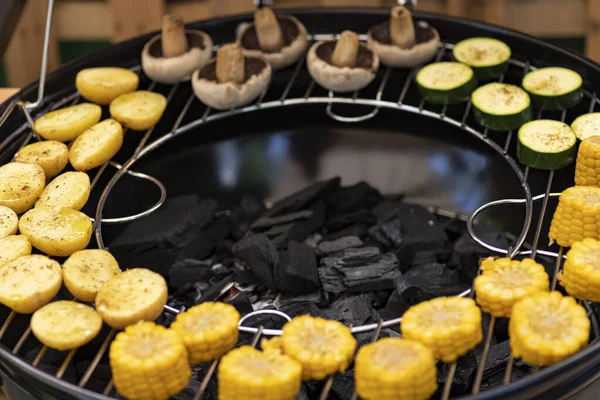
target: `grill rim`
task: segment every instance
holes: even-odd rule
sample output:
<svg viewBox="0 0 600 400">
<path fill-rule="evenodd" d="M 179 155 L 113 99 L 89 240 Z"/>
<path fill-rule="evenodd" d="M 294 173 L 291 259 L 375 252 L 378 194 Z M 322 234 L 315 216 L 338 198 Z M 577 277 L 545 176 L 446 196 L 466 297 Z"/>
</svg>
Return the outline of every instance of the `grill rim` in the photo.
<svg viewBox="0 0 600 400">
<path fill-rule="evenodd" d="M 594 343 L 570 358 L 542 371 L 524 378 L 508 386 L 500 386 L 475 396 L 463 396 L 458 399 L 497 399 L 511 395 L 518 399 L 534 398 L 552 390 L 558 396 L 557 387 L 568 386 L 562 393 L 570 393 L 582 389 L 600 377 L 600 373 L 582 381 L 577 375 L 583 372 L 592 372 L 600 367 L 600 344 Z M 415 13 L 415 17 L 429 21 L 435 26 L 436 22 L 459 25 L 468 30 L 481 29 L 493 34 L 519 41 L 521 45 L 532 44 L 540 47 L 554 54 L 559 53 L 564 57 L 581 64 L 583 68 L 593 70 L 596 75 L 595 79 L 585 79 L 594 86 L 600 82 L 600 66 L 574 52 L 551 45 L 531 36 L 512 30 L 463 18 L 456 18 L 430 13 Z M 153 32 L 107 48 L 90 56 L 72 61 L 48 75 L 47 82 L 56 86 L 67 86 L 59 90 L 49 91 L 42 106 L 37 109 L 35 115 L 45 110 L 50 102 L 54 101 L 67 91 L 72 91 L 73 84 L 61 85 L 59 82 L 73 77 L 79 69 L 100 63 L 110 54 L 114 62 L 115 54 L 127 53 L 139 47 L 158 32 Z M 0 345 L 0 373 L 10 379 L 21 372 L 25 372 L 28 378 L 38 381 L 58 391 L 74 396 L 73 398 L 108 399 L 112 398 L 69 383 L 43 372 L 17 356 L 13 355 Z M 323 9 L 283 9 L 282 12 L 308 17 L 318 14 L 334 15 L 347 14 L 377 16 L 386 16 L 389 9 L 357 8 L 339 7 Z M 211 30 L 211 28 L 246 21 L 251 15 L 246 13 L 190 24 L 195 28 Z M 0 106 L 0 113 L 4 112 L 16 99 L 35 100 L 38 84 L 33 82 Z M 14 126 L 16 121 L 8 120 L 7 131 L 11 133 L 21 129 L 18 124 Z M 30 392 L 41 393 L 45 389 L 42 387 Z M 119 62 L 120 65 L 128 65 L 128 62 Z M 23 388 L 24 384 L 18 383 L 19 388 Z M 35 387 L 29 383 L 24 387 Z M 562 383 L 561 378 L 568 381 Z M 17 382 L 27 382 L 21 379 Z"/>
</svg>

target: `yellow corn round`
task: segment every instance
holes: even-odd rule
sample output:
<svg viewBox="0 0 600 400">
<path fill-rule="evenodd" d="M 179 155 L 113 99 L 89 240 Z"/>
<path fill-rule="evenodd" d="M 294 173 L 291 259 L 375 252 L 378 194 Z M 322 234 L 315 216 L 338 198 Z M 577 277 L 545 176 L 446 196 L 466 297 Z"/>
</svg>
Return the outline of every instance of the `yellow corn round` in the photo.
<svg viewBox="0 0 600 400">
<path fill-rule="evenodd" d="M 112 342 L 109 353 L 109 360 L 112 372 L 114 385 L 119 393 L 129 399 L 144 400 L 165 400 L 181 391 L 188 385 L 191 374 L 186 349 L 182 340 L 176 332 L 151 322 L 143 322 L 127 327 L 124 331 L 117 334 L 116 339 Z"/>
<path fill-rule="evenodd" d="M 521 299 L 536 292 L 549 290 L 549 278 L 543 266 L 532 259 L 526 258 L 521 261 L 504 258 L 494 259 L 490 257 L 482 261 L 481 266 L 482 273 L 474 280 L 474 287 L 476 295 L 476 300 L 482 310 L 496 317 L 509 317 L 514 304 Z"/>
<path fill-rule="evenodd" d="M 238 340 L 238 324 L 240 316 L 237 310 L 231 305 L 219 302 L 207 302 L 193 307 L 178 315 L 171 325 L 171 329 L 175 330 L 182 338 L 187 349 L 190 364 L 197 364 L 212 360 L 221 356 L 234 347 Z"/>
<path fill-rule="evenodd" d="M 576 185 L 587 186 L 600 186 L 600 136 L 591 136 L 581 142 L 576 160 L 575 181 Z"/>
<path fill-rule="evenodd" d="M 567 254 L 567 258 L 564 264 L 563 271 L 559 274 L 558 279 L 569 295 L 582 300 L 594 302 L 600 302 L 600 242 L 594 239 L 587 238 L 580 242 L 574 242 Z"/>
<path fill-rule="evenodd" d="M 222 358 L 218 370 L 218 400 L 292 400 L 297 396 L 300 390 L 302 369 L 299 363 L 287 356 L 277 351 L 269 350 L 262 352 L 250 346 L 242 346 L 231 351 Z"/>
<path fill-rule="evenodd" d="M 549 237 L 557 242 L 560 246 L 569 247 L 575 242 L 580 241 L 586 238 L 600 239 L 600 188 L 591 186 L 574 186 L 563 191 L 559 198 L 559 203 L 552 220 L 549 235 Z"/>
<path fill-rule="evenodd" d="M 474 300 L 468 298 L 454 297 L 439 297 L 416 305 L 408 309 L 403 315 L 401 325 L 401 331 L 404 338 L 421 342 L 432 350 L 436 358 L 448 363 L 454 362 L 457 358 L 465 354 L 482 340 L 481 317 L 481 311 L 477 306 Z"/>
<path fill-rule="evenodd" d="M 356 391 L 363 400 L 427 400 L 437 389 L 437 371 L 433 354 L 430 349 L 418 342 L 410 340 L 397 338 L 384 338 L 376 342 L 361 347 L 356 357 L 354 370 Z"/>
<path fill-rule="evenodd" d="M 281 352 L 283 351 L 282 346 L 282 342 L 281 337 L 276 336 L 269 339 L 263 339 L 261 342 L 261 347 L 262 351 L 273 350 Z"/>
<path fill-rule="evenodd" d="M 510 347 L 515 356 L 532 365 L 541 366 L 551 365 L 560 361 L 575 353 L 587 345 L 590 332 L 590 322 L 587 316 L 585 308 L 577 303 L 573 297 L 563 296 L 558 292 L 539 292 L 516 303 L 513 309 L 509 323 Z"/>
<path fill-rule="evenodd" d="M 344 372 L 352 360 L 356 345 L 356 341 L 349 328 L 337 321 L 303 315 L 292 319 L 284 325 L 281 342 L 284 353 L 299 362 L 302 366 L 303 379 L 307 380 L 312 379 L 319 380 L 339 372 Z"/>
</svg>

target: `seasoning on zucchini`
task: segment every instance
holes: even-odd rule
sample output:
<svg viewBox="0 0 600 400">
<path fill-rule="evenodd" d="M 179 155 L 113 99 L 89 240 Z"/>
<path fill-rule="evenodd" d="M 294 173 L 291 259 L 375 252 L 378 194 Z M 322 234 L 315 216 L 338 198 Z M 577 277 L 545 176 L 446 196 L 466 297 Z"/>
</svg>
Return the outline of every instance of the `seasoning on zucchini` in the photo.
<svg viewBox="0 0 600 400">
<path fill-rule="evenodd" d="M 546 67 L 527 73 L 522 82 L 523 88 L 529 93 L 534 107 L 539 109 L 552 110 L 560 110 L 572 107 L 578 104 L 582 98 L 582 78 L 576 71 L 561 67 Z"/>
<path fill-rule="evenodd" d="M 558 170 L 570 164 L 575 160 L 577 151 L 576 145 L 577 141 L 575 135 L 567 124 L 559 121 L 549 120 L 535 120 L 527 123 L 520 128 L 518 134 L 517 156 L 520 162 L 532 168 L 544 170 Z"/>
<path fill-rule="evenodd" d="M 583 140 L 588 138 L 594 136 L 600 135 L 600 111 L 595 113 L 590 113 L 582 115 L 576 118 L 571 125 L 571 128 L 579 140 Z"/>
<path fill-rule="evenodd" d="M 511 51 L 510 47 L 500 40 L 486 37 L 476 37 L 463 40 L 456 44 L 453 49 L 453 56 L 455 60 L 471 67 L 475 75 L 478 80 L 490 80 L 501 76 L 508 70 L 508 62 L 511 56 Z"/>
<path fill-rule="evenodd" d="M 570 250 L 567 253 L 567 258 L 564 264 L 563 270 L 559 274 L 558 279 L 569 295 L 581 300 L 595 302 L 600 302 L 600 242 L 591 238 L 586 238 L 581 241 L 573 243 Z"/>
<path fill-rule="evenodd" d="M 558 205 L 552 219 L 549 234 L 549 238 L 557 242 L 558 246 L 569 247 L 575 242 L 580 241 L 586 238 L 600 239 L 600 188 L 592 186 L 575 186 L 567 189 L 561 193 Z"/>
<path fill-rule="evenodd" d="M 471 68 L 467 65 L 455 62 L 437 62 L 424 67 L 417 73 L 416 80 L 421 96 L 428 102 L 436 104 L 454 104 L 466 101 L 477 86 L 477 81 Z"/>
<path fill-rule="evenodd" d="M 504 131 L 517 129 L 527 122 L 531 120 L 532 114 L 530 103 L 530 99 L 526 92 L 516 86 L 503 83 L 494 82 L 482 86 L 476 89 L 471 96 L 473 107 L 473 114 L 478 123 L 490 129 L 497 131 Z"/>
</svg>

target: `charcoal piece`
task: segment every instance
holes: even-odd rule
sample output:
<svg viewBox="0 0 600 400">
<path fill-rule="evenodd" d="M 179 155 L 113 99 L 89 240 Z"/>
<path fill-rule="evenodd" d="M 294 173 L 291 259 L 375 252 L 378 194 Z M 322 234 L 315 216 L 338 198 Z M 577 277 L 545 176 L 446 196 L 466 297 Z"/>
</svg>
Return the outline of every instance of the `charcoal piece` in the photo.
<svg viewBox="0 0 600 400">
<path fill-rule="evenodd" d="M 353 236 L 346 236 L 330 241 L 322 241 L 318 244 L 317 249 L 320 254 L 327 254 L 341 251 L 350 248 L 355 247 L 359 247 L 363 246 L 363 242 L 359 237 Z"/>
<path fill-rule="evenodd" d="M 447 265 L 438 263 L 433 263 L 416 266 L 412 268 L 407 272 L 397 277 L 395 284 L 397 292 L 401 293 L 406 289 L 410 287 L 426 288 L 440 286 L 448 286 L 455 285 L 460 283 L 458 271 L 450 268 Z"/>
<path fill-rule="evenodd" d="M 345 187 L 340 187 L 340 189 L 331 193 L 327 196 L 326 201 L 331 208 L 341 211 L 346 211 L 371 208 L 383 200 L 381 193 L 376 189 L 362 181 L 353 185 Z"/>
<path fill-rule="evenodd" d="M 275 226 L 263 232 L 261 232 L 269 238 L 274 238 L 281 235 L 286 235 L 286 237 L 289 230 L 295 225 L 292 223 L 287 223 L 289 224 L 284 224 Z"/>
<path fill-rule="evenodd" d="M 316 304 L 320 303 L 323 299 L 321 293 L 318 289 L 317 291 L 311 293 L 299 295 L 295 294 L 283 293 L 277 298 L 275 305 L 281 309 L 286 307 L 292 304 L 299 303 L 311 303 Z"/>
<path fill-rule="evenodd" d="M 230 236 L 234 227 L 234 224 L 231 217 L 226 214 L 220 214 L 215 217 L 214 220 L 207 224 L 197 237 L 183 248 L 179 256 L 184 258 L 205 259 L 211 255 L 220 241 L 224 240 Z"/>
<path fill-rule="evenodd" d="M 325 257 L 321 259 L 321 266 L 328 267 L 332 267 L 337 265 L 356 266 L 361 266 L 365 264 L 379 260 L 381 257 L 381 251 L 375 247 L 362 247 L 360 248 L 353 248 L 344 250 L 340 255 Z"/>
<path fill-rule="evenodd" d="M 383 202 L 378 204 L 371 209 L 376 216 L 377 220 L 377 224 L 381 224 L 386 222 L 390 220 L 400 213 L 401 202 L 387 201 Z"/>
<path fill-rule="evenodd" d="M 314 317 L 322 317 L 323 313 L 314 303 L 306 302 L 295 302 L 282 307 L 281 306 L 279 310 L 285 313 L 292 318 L 297 316 L 306 315 L 310 315 Z"/>
<path fill-rule="evenodd" d="M 354 370 L 348 370 L 343 373 L 335 375 L 332 385 L 331 390 L 341 400 L 350 400 L 352 397 L 354 389 Z"/>
<path fill-rule="evenodd" d="M 257 220 L 252 224 L 251 228 L 255 230 L 267 228 L 274 226 L 283 224 L 310 217 L 312 215 L 312 211 L 308 210 L 302 210 L 304 211 L 299 211 L 274 217 L 262 217 Z"/>
<path fill-rule="evenodd" d="M 106 387 L 112 376 L 110 367 L 107 362 L 100 362 L 96 367 L 87 384 L 86 385 L 86 389 L 102 393 Z M 77 362 L 74 369 L 78 379 L 82 378 L 89 367 L 91 363 L 91 359 L 86 361 Z"/>
<path fill-rule="evenodd" d="M 244 194 L 241 199 L 240 203 L 240 208 L 246 218 L 250 220 L 254 220 L 260 216 L 265 212 L 266 208 L 263 201 L 257 198 L 250 194 Z"/>
<path fill-rule="evenodd" d="M 471 388 L 471 385 L 476 373 L 477 367 L 477 359 L 474 351 L 470 351 L 465 355 L 457 359 L 456 371 L 452 382 L 451 394 L 454 396 L 462 395 L 468 393 Z M 443 363 L 438 368 L 437 381 L 440 388 L 442 388 L 447 379 L 448 373 L 450 369 L 450 364 Z"/>
<path fill-rule="evenodd" d="M 495 255 L 497 254 L 483 247 L 474 241 L 468 233 L 464 233 L 454 244 L 453 249 L 453 254 L 450 263 L 459 269 L 462 282 L 471 282 L 477 275 L 479 268 L 480 258 Z M 505 232 L 492 227 L 482 226 L 477 226 L 477 233 L 480 238 L 490 245 L 504 249 L 507 249 L 509 245 Z"/>
<path fill-rule="evenodd" d="M 313 213 L 310 217 L 295 223 L 287 234 L 287 239 L 299 242 L 303 242 L 309 235 L 319 230 L 322 226 L 325 220 L 326 208 L 324 202 L 318 202 L 312 206 L 309 210 Z"/>
<path fill-rule="evenodd" d="M 270 289 L 275 289 L 274 278 L 274 272 L 279 261 L 279 255 L 275 246 L 265 235 L 259 234 L 251 234 L 234 244 L 232 250 L 235 256 L 244 262 L 250 269 L 258 280 L 265 286 Z"/>
<path fill-rule="evenodd" d="M 339 321 L 348 326 L 356 326 L 363 325 L 368 320 L 371 315 L 372 301 L 370 294 L 361 294 L 357 295 L 347 295 L 334 301 L 329 308 L 323 310 L 325 318 Z"/>
<path fill-rule="evenodd" d="M 178 289 L 189 283 L 207 279 L 211 276 L 211 270 L 212 262 L 201 261 L 193 259 L 185 258 L 183 259 L 178 259 L 169 270 L 169 286 L 173 287 Z"/>
<path fill-rule="evenodd" d="M 484 369 L 484 377 L 488 378 L 490 376 L 494 374 L 499 371 L 504 371 L 509 358 L 511 350 L 510 351 L 509 341 L 505 341 L 492 346 L 491 346 L 489 350 Z M 477 363 L 481 362 L 482 354 L 478 354 Z"/>
<path fill-rule="evenodd" d="M 308 387 L 306 383 L 302 383 L 299 394 L 296 396 L 295 400 L 308 400 L 312 399 L 309 397 Z"/>
<path fill-rule="evenodd" d="M 367 234 L 368 228 L 366 224 L 355 224 L 346 227 L 340 230 L 329 232 L 323 236 L 322 240 L 332 241 L 346 236 L 354 236 L 362 238 Z"/>
<path fill-rule="evenodd" d="M 212 301 L 213 302 L 219 300 L 225 294 L 233 287 L 233 277 L 234 276 L 230 275 L 212 284 L 202 295 L 199 299 L 195 301 L 195 304 Z"/>
<path fill-rule="evenodd" d="M 260 284 L 260 280 L 259 282 L 254 275 L 250 270 L 245 269 L 243 270 L 236 270 L 234 273 L 234 285 L 237 290 L 244 291 L 251 291 Z"/>
<path fill-rule="evenodd" d="M 275 287 L 280 290 L 295 293 L 310 293 L 319 288 L 319 281 L 316 258 L 312 249 L 307 245 L 290 240 L 287 250 L 279 253 L 279 263 L 276 263 L 275 272 Z"/>
<path fill-rule="evenodd" d="M 193 283 L 188 282 L 179 288 L 173 293 L 169 295 L 167 304 L 175 308 L 179 308 L 182 306 L 186 306 L 190 304 L 193 304 L 200 299 L 203 290 L 196 284 L 199 282 Z"/>
<path fill-rule="evenodd" d="M 339 230 L 348 226 L 358 224 L 372 225 L 377 222 L 377 218 L 374 213 L 370 210 L 366 209 L 362 209 L 334 216 L 326 221 L 326 228 L 330 231 L 334 231 Z"/>
<path fill-rule="evenodd" d="M 201 383 L 204 379 L 210 368 L 211 363 L 207 362 L 196 366 L 192 366 L 192 372 L 189 385 L 186 389 L 173 397 L 174 400 L 190 400 L 194 399 L 200 387 Z M 208 385 L 202 399 L 207 399 L 215 400 L 218 398 L 217 373 L 215 373 L 210 379 Z"/>
<path fill-rule="evenodd" d="M 228 298 L 227 303 L 235 307 L 241 315 L 249 313 L 253 311 L 253 307 L 247 294 L 243 292 L 240 292 Z"/>
<path fill-rule="evenodd" d="M 338 188 L 340 184 L 340 178 L 336 177 L 328 180 L 318 182 L 286 197 L 278 201 L 269 209 L 263 213 L 263 217 L 273 217 L 303 209 L 319 199 L 324 198 L 330 193 Z"/>
<path fill-rule="evenodd" d="M 383 246 L 391 248 L 399 246 L 403 244 L 402 222 L 401 218 L 395 218 L 388 221 L 378 225 L 373 226 L 369 230 L 369 235 L 375 240 L 383 245 Z"/>
<path fill-rule="evenodd" d="M 410 306 L 400 296 L 397 291 L 394 290 L 390 296 L 387 303 L 385 307 L 378 310 L 381 317 L 385 320 L 397 318 L 401 316 Z M 392 328 L 397 329 L 394 325 Z"/>
<path fill-rule="evenodd" d="M 392 294 L 393 290 L 380 290 L 378 291 L 374 291 L 370 293 L 372 299 L 373 307 L 377 309 L 384 307 L 387 303 L 391 294 Z"/>
<path fill-rule="evenodd" d="M 402 299 L 409 305 L 412 306 L 431 299 L 439 297 L 454 296 L 459 294 L 470 288 L 470 286 L 465 284 L 456 284 L 458 285 L 444 286 L 431 286 L 426 288 L 410 287 L 404 290 L 400 295 Z"/>
</svg>

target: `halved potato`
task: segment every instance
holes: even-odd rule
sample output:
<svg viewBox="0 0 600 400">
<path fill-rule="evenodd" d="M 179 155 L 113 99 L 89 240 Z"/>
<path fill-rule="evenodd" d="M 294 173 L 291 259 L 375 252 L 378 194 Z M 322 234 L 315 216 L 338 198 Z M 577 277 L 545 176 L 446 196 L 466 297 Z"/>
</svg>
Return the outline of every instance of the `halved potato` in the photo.
<svg viewBox="0 0 600 400">
<path fill-rule="evenodd" d="M 93 308 L 83 304 L 72 301 L 67 301 L 63 300 L 50 303 L 35 311 L 30 322 L 32 331 L 36 338 L 43 344 L 50 348 L 62 351 L 76 349 L 88 343 L 100 332 L 102 325 L 102 319 Z"/>
<path fill-rule="evenodd" d="M 18 229 L 18 216 L 13 210 L 8 207 L 0 205 L 0 239 L 10 235 L 14 235 Z"/>
<path fill-rule="evenodd" d="M 22 234 L 27 236 L 32 245 L 39 250 L 51 256 L 69 256 L 75 252 L 86 248 L 91 238 L 92 230 L 92 223 L 89 217 L 82 212 L 67 208 L 36 207 L 23 215 L 19 222 L 19 229 Z"/>
<path fill-rule="evenodd" d="M 12 309 L 17 313 L 26 314 L 32 313 L 51 301 L 58 292 L 61 286 L 62 280 L 62 273 L 60 265 L 58 262 L 42 255 L 26 255 L 18 258 L 4 265 L 0 270 L 0 303 Z"/>
<path fill-rule="evenodd" d="M 11 162 L 0 167 L 0 204 L 12 209 L 15 213 L 20 214 L 31 208 L 45 187 L 46 179 L 44 171 L 39 165 L 16 162 Z"/>
<path fill-rule="evenodd" d="M 70 149 L 69 156 L 69 160 L 74 169 L 81 171 L 87 171 L 100 166 L 104 164 L 117 154 L 123 143 L 123 130 L 121 124 L 115 120 L 111 118 L 106 120 L 102 121 L 88 129 L 78 137 L 74 141 Z"/>
<path fill-rule="evenodd" d="M 73 296 L 78 299 L 85 302 L 94 302 L 97 294 L 102 285 L 120 273 L 120 268 L 115 258 L 107 250 L 91 249 L 74 252 L 63 264 L 63 280 L 66 287 Z"/>
<path fill-rule="evenodd" d="M 50 140 L 30 144 L 19 150 L 15 157 L 15 162 L 32 163 L 39 165 L 44 171 L 47 179 L 49 179 L 59 174 L 67 165 L 69 157 L 69 151 L 66 145 L 62 142 Z"/>
<path fill-rule="evenodd" d="M 167 300 L 167 284 L 162 276 L 147 269 L 137 268 L 127 270 L 116 276 L 102 286 L 97 294 L 95 302 L 97 311 L 105 322 L 110 326 L 116 329 L 123 329 L 128 326 L 144 320 L 153 321 L 160 315 Z"/>
<path fill-rule="evenodd" d="M 161 94 L 148 91 L 138 91 L 122 95 L 113 100 L 110 105 L 110 113 L 112 117 L 128 128 L 139 131 L 144 131 L 149 129 L 155 125 L 159 121 L 163 114 L 166 107 L 166 98 Z"/>
<path fill-rule="evenodd" d="M 66 142 L 74 139 L 87 129 L 95 124 L 100 120 L 102 111 L 99 105 L 88 103 L 83 103 L 52 111 L 37 119 L 34 124 L 34 131 L 47 140 L 53 140 Z"/>
<path fill-rule="evenodd" d="M 17 258 L 31 254 L 32 247 L 27 237 L 23 235 L 12 235 L 0 239 L 0 267 L 12 261 Z"/>
<path fill-rule="evenodd" d="M 79 71 L 76 77 L 75 85 L 80 94 L 87 100 L 100 105 L 107 105 L 117 97 L 123 94 L 135 91 L 139 84 L 139 78 L 137 74 L 125 68 L 111 67 L 99 67 L 97 68 L 89 68 Z"/>
<path fill-rule="evenodd" d="M 65 172 L 57 177 L 48 184 L 42 192 L 34 206 L 37 207 L 61 207 L 70 208 L 76 210 L 81 210 L 88 201 L 90 193 L 90 180 L 88 175 L 83 172 Z"/>
</svg>

